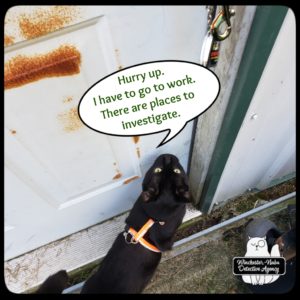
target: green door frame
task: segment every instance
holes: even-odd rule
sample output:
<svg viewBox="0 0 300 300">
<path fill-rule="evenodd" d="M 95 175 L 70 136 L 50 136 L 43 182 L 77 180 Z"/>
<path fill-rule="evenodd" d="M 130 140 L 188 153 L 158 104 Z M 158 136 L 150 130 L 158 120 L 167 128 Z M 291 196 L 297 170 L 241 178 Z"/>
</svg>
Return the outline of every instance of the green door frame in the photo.
<svg viewBox="0 0 300 300">
<path fill-rule="evenodd" d="M 288 7 L 282 6 L 257 6 L 252 25 L 245 47 L 235 82 L 233 86 L 228 104 L 210 163 L 200 199 L 199 202 L 199 209 L 204 213 L 208 213 L 211 207 L 212 201 L 228 158 L 242 123 L 262 74 L 288 9 Z"/>
</svg>

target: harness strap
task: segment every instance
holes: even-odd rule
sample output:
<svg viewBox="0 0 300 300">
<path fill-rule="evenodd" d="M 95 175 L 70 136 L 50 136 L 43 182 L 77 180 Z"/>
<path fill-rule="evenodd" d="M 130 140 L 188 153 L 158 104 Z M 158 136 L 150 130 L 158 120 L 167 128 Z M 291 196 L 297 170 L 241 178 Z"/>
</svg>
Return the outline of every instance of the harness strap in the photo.
<svg viewBox="0 0 300 300">
<path fill-rule="evenodd" d="M 159 252 L 157 253 L 161 252 L 157 247 L 147 241 L 143 238 L 141 237 L 138 242 L 143 246 L 149 250 L 153 251 L 154 252 Z M 137 234 L 139 233 L 137 232 L 132 228 L 130 228 L 129 231 L 133 236 L 133 237 Z"/>
<path fill-rule="evenodd" d="M 134 243 L 139 243 L 146 248 L 154 252 L 161 252 L 158 248 L 144 239 L 143 237 L 147 232 L 153 225 L 155 222 L 151 219 L 149 219 L 142 227 L 138 232 L 136 231 L 131 227 L 129 228 L 128 233 L 132 234 L 132 238 L 130 242 L 131 243 L 136 244 Z M 126 243 L 127 242 L 126 237 L 127 237 L 127 233 L 124 233 L 125 239 Z"/>
<path fill-rule="evenodd" d="M 155 222 L 151 219 L 150 218 L 134 236 L 134 238 L 138 243 L 140 239 L 143 238 L 143 237 L 147 232 L 153 225 Z"/>
</svg>

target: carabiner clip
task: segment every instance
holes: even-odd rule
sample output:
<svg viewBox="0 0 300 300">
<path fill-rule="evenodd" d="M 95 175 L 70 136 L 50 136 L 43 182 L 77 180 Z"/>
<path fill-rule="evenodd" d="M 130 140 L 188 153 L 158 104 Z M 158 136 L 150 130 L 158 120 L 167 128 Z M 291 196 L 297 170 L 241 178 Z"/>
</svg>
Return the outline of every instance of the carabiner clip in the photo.
<svg viewBox="0 0 300 300">
<path fill-rule="evenodd" d="M 230 17 L 234 16 L 235 12 L 234 10 L 229 10 L 229 8 L 225 6 L 224 5 L 224 9 L 220 11 L 215 19 L 212 23 L 210 28 L 215 40 L 219 41 L 223 41 L 224 40 L 229 36 L 231 32 L 231 28 Z M 220 31 L 220 27 L 223 22 L 226 22 L 227 26 L 224 32 L 222 34 Z"/>
</svg>

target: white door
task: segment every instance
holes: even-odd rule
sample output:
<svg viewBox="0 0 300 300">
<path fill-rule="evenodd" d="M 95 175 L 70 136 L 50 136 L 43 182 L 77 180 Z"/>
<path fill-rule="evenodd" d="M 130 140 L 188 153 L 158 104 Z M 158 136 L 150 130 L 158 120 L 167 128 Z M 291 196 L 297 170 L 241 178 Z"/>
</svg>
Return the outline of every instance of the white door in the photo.
<svg viewBox="0 0 300 300">
<path fill-rule="evenodd" d="M 202 38 L 205 33 L 206 12 L 204 7 L 161 7 L 132 6 L 118 7 L 103 6 L 83 7 L 52 7 L 21 6 L 11 8 L 6 15 L 5 24 L 5 114 L 5 260 L 9 259 L 124 212 L 130 208 L 141 190 L 142 177 L 158 154 L 163 153 L 172 153 L 178 156 L 186 169 L 187 166 L 192 128 L 192 122 L 173 140 L 160 148 L 155 148 L 167 133 L 136 137 L 114 137 L 94 132 L 82 124 L 77 114 L 77 106 L 82 95 L 90 86 L 101 78 L 123 67 L 154 60 L 171 59 L 178 59 L 198 62 Z"/>
</svg>

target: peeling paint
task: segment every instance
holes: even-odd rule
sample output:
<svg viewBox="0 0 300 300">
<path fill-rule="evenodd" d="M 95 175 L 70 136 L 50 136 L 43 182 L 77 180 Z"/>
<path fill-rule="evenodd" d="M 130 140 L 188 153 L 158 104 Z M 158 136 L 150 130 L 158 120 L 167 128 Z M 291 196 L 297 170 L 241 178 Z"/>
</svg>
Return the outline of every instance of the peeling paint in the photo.
<svg viewBox="0 0 300 300">
<path fill-rule="evenodd" d="M 127 184 L 141 177 L 137 176 L 134 176 L 134 177 L 128 179 L 123 182 L 123 184 Z"/>
<path fill-rule="evenodd" d="M 56 268 L 60 268 L 55 259 L 59 259 L 66 256 L 70 248 L 72 248 L 76 239 L 81 232 L 80 232 L 73 235 L 65 237 L 56 241 L 26 253 L 20 256 L 4 262 L 4 273 L 6 286 L 11 292 L 16 293 L 25 292 L 32 293 L 28 289 L 32 288 L 36 285 L 45 280 L 45 277 L 56 271 Z M 53 268 L 53 272 L 49 273 L 49 269 Z"/>
<path fill-rule="evenodd" d="M 113 180 L 114 180 L 118 179 L 122 177 L 122 174 L 121 173 L 117 173 L 113 178 Z"/>
</svg>

